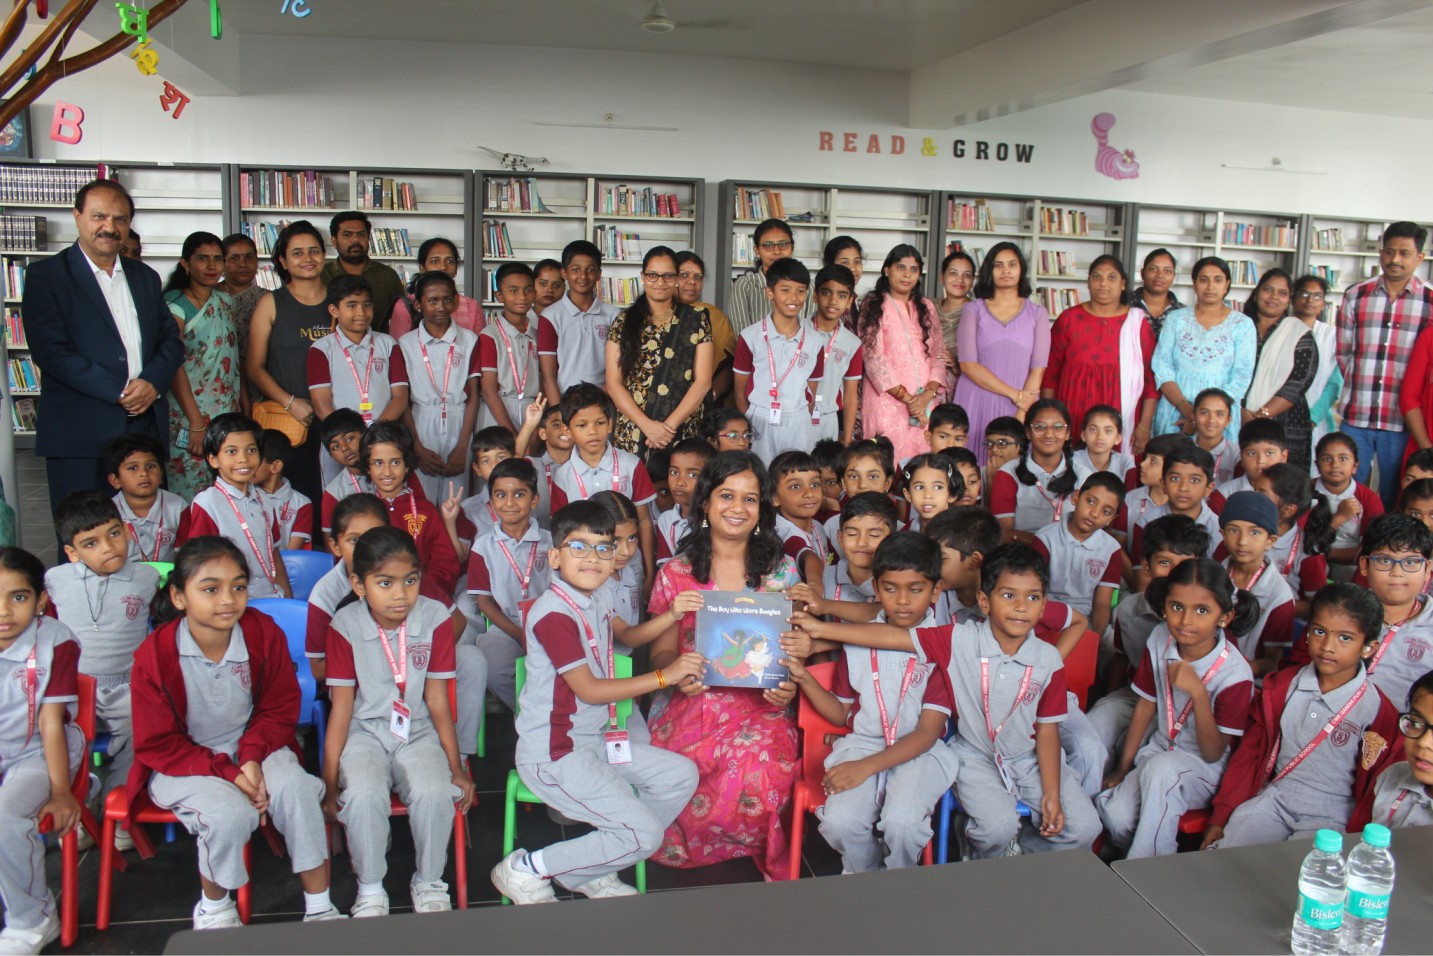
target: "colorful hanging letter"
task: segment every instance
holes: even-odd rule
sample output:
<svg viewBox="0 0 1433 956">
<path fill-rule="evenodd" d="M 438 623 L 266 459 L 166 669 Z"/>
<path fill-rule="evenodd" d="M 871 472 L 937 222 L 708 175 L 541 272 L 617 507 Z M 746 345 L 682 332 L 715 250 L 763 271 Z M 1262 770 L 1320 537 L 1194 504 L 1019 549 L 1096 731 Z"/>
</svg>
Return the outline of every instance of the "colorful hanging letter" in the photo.
<svg viewBox="0 0 1433 956">
<path fill-rule="evenodd" d="M 307 8 L 307 0 L 283 0 L 281 8 L 281 15 L 290 12 L 297 18 L 304 18 L 311 14 L 314 10 Z"/>
<path fill-rule="evenodd" d="M 142 43 L 149 39 L 147 31 L 148 10 L 140 8 L 133 3 L 115 3 L 120 17 L 120 29 L 124 33 L 138 37 Z"/>
<path fill-rule="evenodd" d="M 63 101 L 56 101 L 50 133 L 50 139 L 70 145 L 78 144 L 82 138 L 82 124 L 86 115 L 81 107 Z"/>
<path fill-rule="evenodd" d="M 137 68 L 143 75 L 152 76 L 156 74 L 159 60 L 159 54 L 151 48 L 152 38 L 136 46 L 129 56 L 134 60 Z"/>
<path fill-rule="evenodd" d="M 173 106 L 172 118 L 178 120 L 185 106 L 190 102 L 190 98 L 167 80 L 164 83 L 164 89 L 159 98 L 162 108 L 168 113 Z"/>
<path fill-rule="evenodd" d="M 211 36 L 215 39 L 221 39 L 222 35 L 222 21 L 219 0 L 210 0 L 211 14 Z"/>
</svg>

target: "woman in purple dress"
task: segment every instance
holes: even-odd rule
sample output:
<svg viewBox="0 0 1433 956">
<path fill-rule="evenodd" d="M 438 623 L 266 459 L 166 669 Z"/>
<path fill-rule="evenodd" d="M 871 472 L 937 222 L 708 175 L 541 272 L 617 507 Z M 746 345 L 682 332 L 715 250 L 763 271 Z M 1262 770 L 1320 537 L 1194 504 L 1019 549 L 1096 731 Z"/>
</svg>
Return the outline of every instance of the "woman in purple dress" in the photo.
<svg viewBox="0 0 1433 956">
<path fill-rule="evenodd" d="M 1023 420 L 1024 412 L 1040 397 L 1040 389 L 1050 350 L 1050 319 L 1045 309 L 1029 299 L 1032 291 L 1026 261 L 1018 246 L 1008 241 L 993 245 L 982 261 L 973 290 L 973 300 L 965 306 L 957 332 L 960 375 L 952 401 L 964 408 L 971 422 L 967 445 L 984 465 L 984 434 L 987 423 L 1000 416 L 1014 416 Z"/>
</svg>

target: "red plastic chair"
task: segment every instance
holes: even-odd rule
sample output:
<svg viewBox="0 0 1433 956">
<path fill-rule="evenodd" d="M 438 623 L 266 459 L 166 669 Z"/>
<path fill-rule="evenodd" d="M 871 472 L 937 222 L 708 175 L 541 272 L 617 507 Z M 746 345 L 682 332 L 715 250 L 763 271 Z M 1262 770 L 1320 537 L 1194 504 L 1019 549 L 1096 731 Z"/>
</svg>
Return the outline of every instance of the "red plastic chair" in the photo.
<svg viewBox="0 0 1433 956">
<path fill-rule="evenodd" d="M 81 825 L 89 832 L 92 838 L 98 840 L 100 827 L 86 806 L 89 787 L 89 753 L 95 736 L 96 718 L 96 680 L 91 676 L 80 674 L 78 678 L 78 703 L 75 724 L 83 733 L 85 749 L 72 784 L 72 793 L 81 808 Z M 61 837 L 61 944 L 65 947 L 73 946 L 77 938 L 79 926 L 78 899 L 79 856 L 78 841 L 78 827 Z M 49 814 L 38 821 L 39 833 L 51 833 L 55 822 Z"/>
<path fill-rule="evenodd" d="M 813 812 L 824 804 L 826 797 L 822 784 L 826 769 L 824 764 L 832 749 L 826 742 L 826 735 L 844 735 L 849 732 L 849 728 L 832 724 L 821 716 L 804 695 L 800 695 L 798 706 L 798 727 L 801 737 L 802 751 L 798 777 L 793 787 L 790 866 L 791 880 L 799 877 L 805 818 L 806 812 Z M 836 666 L 833 661 L 808 665 L 807 670 L 820 686 L 830 690 Z M 930 866 L 933 861 L 933 847 L 929 842 L 923 852 L 923 863 Z"/>
<path fill-rule="evenodd" d="M 1100 642 L 1099 636 L 1092 631 L 1087 630 L 1075 648 L 1064 661 L 1065 674 L 1068 688 L 1077 698 L 1082 710 L 1087 709 L 1090 690 L 1095 682 Z"/>
</svg>

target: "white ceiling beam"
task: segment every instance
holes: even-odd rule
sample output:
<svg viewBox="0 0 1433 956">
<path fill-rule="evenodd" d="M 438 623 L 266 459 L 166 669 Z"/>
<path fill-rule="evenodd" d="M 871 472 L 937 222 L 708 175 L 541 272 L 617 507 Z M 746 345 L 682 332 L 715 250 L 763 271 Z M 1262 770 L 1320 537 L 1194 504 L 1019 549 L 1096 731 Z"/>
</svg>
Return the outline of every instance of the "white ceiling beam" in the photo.
<svg viewBox="0 0 1433 956">
<path fill-rule="evenodd" d="M 1426 0 L 1157 0 L 1092 0 L 1012 32 L 998 39 L 912 72 L 907 125 L 917 129 L 945 129 L 978 122 L 1122 86 L 1155 75 L 1205 64 L 1376 21 L 1430 6 Z"/>
</svg>

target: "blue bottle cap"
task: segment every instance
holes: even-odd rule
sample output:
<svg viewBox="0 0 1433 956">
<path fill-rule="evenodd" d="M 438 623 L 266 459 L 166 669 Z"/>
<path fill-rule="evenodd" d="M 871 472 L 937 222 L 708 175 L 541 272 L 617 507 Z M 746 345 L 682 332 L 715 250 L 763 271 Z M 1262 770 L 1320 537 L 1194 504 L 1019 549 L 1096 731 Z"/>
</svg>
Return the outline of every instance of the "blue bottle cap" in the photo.
<svg viewBox="0 0 1433 956">
<path fill-rule="evenodd" d="M 1342 836 L 1336 831 L 1331 829 L 1321 829 L 1316 832 L 1315 847 L 1320 851 L 1332 853 L 1341 853 L 1343 846 Z"/>
<path fill-rule="evenodd" d="M 1362 833 L 1363 841 L 1374 847 L 1385 848 L 1389 846 L 1391 841 L 1391 831 L 1385 826 L 1371 823 L 1366 825 Z"/>
</svg>

